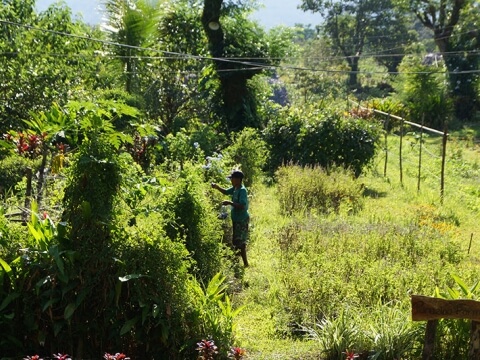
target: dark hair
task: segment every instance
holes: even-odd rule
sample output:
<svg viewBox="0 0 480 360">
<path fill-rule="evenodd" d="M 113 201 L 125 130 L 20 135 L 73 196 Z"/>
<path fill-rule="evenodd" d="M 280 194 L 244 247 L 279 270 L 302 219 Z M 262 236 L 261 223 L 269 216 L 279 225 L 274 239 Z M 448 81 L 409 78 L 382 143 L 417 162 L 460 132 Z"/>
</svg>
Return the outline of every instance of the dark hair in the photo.
<svg viewBox="0 0 480 360">
<path fill-rule="evenodd" d="M 244 173 L 239 170 L 235 170 L 227 177 L 232 178 L 236 178 L 243 179 L 244 177 Z"/>
</svg>

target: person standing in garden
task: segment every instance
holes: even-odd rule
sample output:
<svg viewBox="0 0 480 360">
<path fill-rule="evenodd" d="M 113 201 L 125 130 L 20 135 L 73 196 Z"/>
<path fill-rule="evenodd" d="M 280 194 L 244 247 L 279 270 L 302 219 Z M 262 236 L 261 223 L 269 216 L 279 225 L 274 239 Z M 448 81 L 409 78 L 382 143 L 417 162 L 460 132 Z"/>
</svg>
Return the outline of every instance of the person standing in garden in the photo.
<svg viewBox="0 0 480 360">
<path fill-rule="evenodd" d="M 239 170 L 235 170 L 227 177 L 230 179 L 232 186 L 228 188 L 221 188 L 218 184 L 214 183 L 211 184 L 212 188 L 216 189 L 225 195 L 230 195 L 232 200 L 223 200 L 222 205 L 231 205 L 231 216 L 233 227 L 233 237 L 232 242 L 235 249 L 239 250 L 245 267 L 248 267 L 248 263 L 246 251 L 246 245 L 248 238 L 250 216 L 248 210 L 249 205 L 248 200 L 248 195 L 247 190 L 243 183 L 244 174 Z"/>
</svg>

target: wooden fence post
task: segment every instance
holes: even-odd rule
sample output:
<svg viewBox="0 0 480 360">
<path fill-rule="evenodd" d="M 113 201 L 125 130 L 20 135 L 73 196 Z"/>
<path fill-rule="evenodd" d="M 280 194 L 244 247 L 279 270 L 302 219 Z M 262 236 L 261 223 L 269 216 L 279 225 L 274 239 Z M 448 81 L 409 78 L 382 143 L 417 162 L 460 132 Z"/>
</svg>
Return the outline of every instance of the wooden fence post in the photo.
<svg viewBox="0 0 480 360">
<path fill-rule="evenodd" d="M 469 359 L 480 359 L 480 322 L 476 321 L 472 321 L 471 324 L 470 344 L 469 353 Z"/>
<path fill-rule="evenodd" d="M 421 177 L 422 156 L 423 138 L 423 132 L 424 118 L 424 114 L 422 120 L 422 125 L 420 129 L 420 136 L 419 145 L 420 143 L 419 152 L 418 172 L 417 188 L 418 193 L 420 191 Z"/>
<path fill-rule="evenodd" d="M 389 124 L 390 114 L 388 114 L 388 116 L 386 120 L 384 128 L 385 132 L 385 140 L 384 138 L 385 144 L 384 143 L 385 148 L 385 154 L 384 173 L 384 177 L 386 177 L 387 173 L 388 154 L 388 128 Z"/>
<path fill-rule="evenodd" d="M 428 319 L 426 328 L 425 335 L 424 345 L 422 353 L 422 360 L 430 360 L 434 359 L 434 349 L 436 330 L 438 324 L 438 320 L 434 319 L 436 320 L 429 320 Z"/>
<path fill-rule="evenodd" d="M 442 153 L 441 174 L 441 182 L 440 187 L 441 185 L 440 194 L 440 200 L 442 205 L 443 205 L 444 197 L 444 187 L 445 173 L 446 153 L 447 140 L 448 138 L 447 128 L 446 124 L 445 124 L 443 136 L 442 141 Z"/>
<path fill-rule="evenodd" d="M 403 187 L 403 160 L 402 155 L 403 145 L 403 141 L 404 123 L 404 119 L 402 115 L 400 134 L 399 161 L 400 181 L 401 186 Z"/>
</svg>

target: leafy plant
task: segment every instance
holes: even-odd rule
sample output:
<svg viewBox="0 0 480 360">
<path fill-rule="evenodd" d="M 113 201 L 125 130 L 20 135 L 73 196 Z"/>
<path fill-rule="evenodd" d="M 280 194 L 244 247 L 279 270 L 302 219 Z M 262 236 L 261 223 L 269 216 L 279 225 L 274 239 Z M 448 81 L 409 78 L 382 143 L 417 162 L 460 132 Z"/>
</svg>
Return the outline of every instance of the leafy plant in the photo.
<svg viewBox="0 0 480 360">
<path fill-rule="evenodd" d="M 347 349 L 354 349 L 358 347 L 360 336 L 360 330 L 353 319 L 348 315 L 348 311 L 345 310 L 340 312 L 337 317 L 325 318 L 310 328 L 308 327 L 304 329 L 309 339 L 319 341 L 322 347 L 322 351 L 326 360 L 344 360 L 344 351 Z"/>
<path fill-rule="evenodd" d="M 190 290 L 194 295 L 196 306 L 195 320 L 197 324 L 199 333 L 207 337 L 207 335 L 216 340 L 221 352 L 226 354 L 229 349 L 230 344 L 233 342 L 235 329 L 234 323 L 234 319 L 243 308 L 243 306 L 234 309 L 231 302 L 230 298 L 226 292 L 227 287 L 224 280 L 227 279 L 218 272 L 209 282 L 205 289 L 197 282 L 190 282 Z"/>
<path fill-rule="evenodd" d="M 335 111 L 314 107 L 299 110 L 294 108 L 279 114 L 278 118 L 271 121 L 263 132 L 271 157 L 269 161 L 269 169 L 273 170 L 290 162 L 304 166 L 321 166 L 325 168 L 339 166 L 352 169 L 357 177 L 372 160 L 376 152 L 376 144 L 378 137 L 378 126 L 373 122 L 367 122 L 357 119 L 345 118 Z"/>
</svg>

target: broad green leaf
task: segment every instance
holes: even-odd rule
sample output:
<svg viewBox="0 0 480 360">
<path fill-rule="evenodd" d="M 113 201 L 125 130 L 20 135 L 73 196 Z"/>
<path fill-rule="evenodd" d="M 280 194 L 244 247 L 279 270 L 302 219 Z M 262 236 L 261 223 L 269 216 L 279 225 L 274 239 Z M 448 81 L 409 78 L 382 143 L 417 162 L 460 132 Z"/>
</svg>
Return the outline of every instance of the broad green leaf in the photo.
<svg viewBox="0 0 480 360">
<path fill-rule="evenodd" d="M 138 320 L 137 318 L 133 318 L 125 322 L 125 323 L 122 327 L 120 331 L 120 335 L 123 335 L 127 333 L 131 330 Z"/>
<path fill-rule="evenodd" d="M 71 318 L 77 307 L 75 303 L 72 303 L 68 304 L 64 311 L 64 318 L 67 320 Z"/>
<path fill-rule="evenodd" d="M 76 306 L 77 307 L 81 305 L 83 301 L 87 296 L 90 293 L 89 288 L 84 288 L 78 295 L 75 302 Z"/>
<path fill-rule="evenodd" d="M 460 297 L 460 296 L 459 292 L 453 289 L 449 288 L 447 290 L 450 297 L 450 298 L 456 300 L 454 299 L 459 299 Z"/>
<path fill-rule="evenodd" d="M 160 308 L 157 304 L 153 304 L 152 311 L 152 315 L 154 319 L 157 318 L 157 317 L 160 312 Z"/>
<path fill-rule="evenodd" d="M 44 311 L 60 300 L 58 299 L 51 299 L 45 303 L 42 307 L 42 311 Z"/>
<path fill-rule="evenodd" d="M 457 275 L 453 274 L 452 273 L 451 277 L 455 280 L 456 284 L 460 287 L 462 291 L 465 296 L 470 297 L 470 292 L 467 286 Z"/>
<path fill-rule="evenodd" d="M 55 322 L 53 326 L 54 328 L 54 335 L 55 337 L 59 334 L 62 329 L 64 325 L 64 322 Z"/>
<path fill-rule="evenodd" d="M 2 259 L 0 257 L 0 264 L 4 270 L 7 274 L 7 275 L 11 276 L 10 275 L 12 272 L 12 270 L 8 263 L 7 263 Z"/>
<path fill-rule="evenodd" d="M 41 242 L 44 236 L 42 232 L 38 231 L 32 224 L 33 223 L 28 223 L 27 225 L 30 233 L 34 238 L 38 244 Z"/>
<path fill-rule="evenodd" d="M 11 302 L 20 296 L 20 294 L 15 292 L 7 295 L 7 296 L 2 302 L 0 306 L 0 311 L 4 310 Z"/>
</svg>

